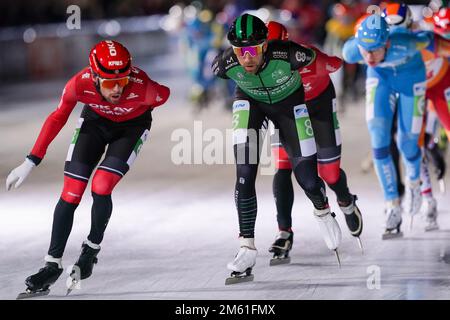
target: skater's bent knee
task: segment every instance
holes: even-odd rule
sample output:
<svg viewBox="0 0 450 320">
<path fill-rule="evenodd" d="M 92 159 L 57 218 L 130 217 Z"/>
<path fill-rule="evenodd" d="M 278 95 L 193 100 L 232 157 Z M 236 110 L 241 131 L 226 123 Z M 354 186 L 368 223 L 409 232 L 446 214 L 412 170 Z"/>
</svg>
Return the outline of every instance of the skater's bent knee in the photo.
<svg viewBox="0 0 450 320">
<path fill-rule="evenodd" d="M 121 178 L 122 176 L 118 174 L 103 170 L 99 169 L 100 170 L 97 170 L 94 176 L 92 183 L 92 192 L 93 192 L 99 195 L 109 195 L 113 192 L 112 191 Z"/>
<path fill-rule="evenodd" d="M 320 176 L 328 185 L 332 185 L 336 183 L 339 179 L 340 175 L 340 161 L 335 161 L 335 162 L 324 164 L 318 164 L 318 171 Z"/>
<path fill-rule="evenodd" d="M 66 176 L 64 178 L 64 185 L 63 190 L 61 194 L 61 198 L 65 201 L 69 203 L 75 204 L 79 204 L 82 198 L 85 189 L 87 185 L 87 181 L 83 181 L 79 180 Z"/>
</svg>

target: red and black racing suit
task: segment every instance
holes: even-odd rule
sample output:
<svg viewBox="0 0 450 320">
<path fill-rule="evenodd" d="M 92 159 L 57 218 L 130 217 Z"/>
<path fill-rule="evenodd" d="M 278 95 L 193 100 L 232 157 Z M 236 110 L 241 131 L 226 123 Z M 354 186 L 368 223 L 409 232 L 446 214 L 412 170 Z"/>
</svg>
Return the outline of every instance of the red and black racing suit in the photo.
<svg viewBox="0 0 450 320">
<path fill-rule="evenodd" d="M 129 169 L 148 135 L 152 120 L 151 113 L 152 109 L 165 103 L 170 93 L 168 88 L 150 79 L 144 71 L 133 66 L 130 76 L 130 82 L 124 89 L 118 104 L 111 104 L 103 98 L 93 80 L 89 68 L 85 68 L 69 80 L 64 89 L 61 100 L 56 110 L 48 116 L 30 153 L 27 157 L 37 165 L 41 162 L 49 145 L 60 131 L 78 102 L 85 103 L 69 148 L 64 170 L 64 187 L 54 212 L 51 240 L 48 254 L 54 258 L 61 258 L 72 227 L 75 210 L 80 202 L 93 170 L 97 165 L 102 155 L 106 155 L 96 170 L 92 182 L 92 193 L 93 199 L 91 225 L 88 240 L 95 244 L 100 244 L 112 211 L 111 193 L 115 186 Z"/>
</svg>

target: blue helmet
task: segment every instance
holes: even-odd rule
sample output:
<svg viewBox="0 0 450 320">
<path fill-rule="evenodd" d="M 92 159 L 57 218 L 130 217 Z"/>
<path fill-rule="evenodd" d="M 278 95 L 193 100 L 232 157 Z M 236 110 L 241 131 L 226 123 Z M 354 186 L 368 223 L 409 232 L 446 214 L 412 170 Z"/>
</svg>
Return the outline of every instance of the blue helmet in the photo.
<svg viewBox="0 0 450 320">
<path fill-rule="evenodd" d="M 389 26 L 383 17 L 379 15 L 373 14 L 363 20 L 360 25 L 356 33 L 356 37 L 359 45 L 363 48 L 368 51 L 372 51 L 380 48 L 386 45 L 389 35 Z"/>
</svg>

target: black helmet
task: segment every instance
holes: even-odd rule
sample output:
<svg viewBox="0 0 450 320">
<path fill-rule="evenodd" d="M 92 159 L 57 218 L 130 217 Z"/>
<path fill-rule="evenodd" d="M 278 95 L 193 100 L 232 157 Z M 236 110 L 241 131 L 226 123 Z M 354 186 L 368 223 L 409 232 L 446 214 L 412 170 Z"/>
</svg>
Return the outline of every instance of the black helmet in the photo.
<svg viewBox="0 0 450 320">
<path fill-rule="evenodd" d="M 231 44 L 238 47 L 246 46 L 250 46 L 259 44 L 266 40 L 268 35 L 268 30 L 266 26 L 262 20 L 255 16 L 248 14 L 243 14 L 234 21 L 228 33 L 227 37 Z"/>
</svg>

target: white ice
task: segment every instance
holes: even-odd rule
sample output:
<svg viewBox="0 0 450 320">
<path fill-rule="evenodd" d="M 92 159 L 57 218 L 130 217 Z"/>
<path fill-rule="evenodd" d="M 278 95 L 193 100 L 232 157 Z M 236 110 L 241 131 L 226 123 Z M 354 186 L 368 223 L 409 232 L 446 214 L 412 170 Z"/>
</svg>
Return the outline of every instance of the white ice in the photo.
<svg viewBox="0 0 450 320">
<path fill-rule="evenodd" d="M 168 103 L 154 112 L 154 118 L 150 136 L 131 170 L 113 193 L 114 209 L 92 277 L 82 282 L 80 288 L 65 298 L 67 273 L 62 276 L 45 299 L 450 299 L 450 197 L 435 191 L 438 202 L 440 231 L 423 232 L 424 222 L 416 216 L 413 229 L 409 230 L 409 217 L 404 214 L 403 239 L 381 241 L 384 218 L 381 190 L 374 173 L 361 174 L 360 163 L 370 150 L 362 100 L 349 105 L 346 112 L 340 116 L 343 141 L 343 167 L 347 173 L 351 191 L 359 196 L 358 204 L 364 217 L 364 229 L 362 238 L 366 253 L 362 255 L 355 239 L 350 236 L 343 216 L 336 204 L 334 195 L 328 190 L 331 204 L 343 231 L 343 240 L 339 249 L 342 265 L 339 270 L 334 255 L 326 247 L 312 213 L 312 206 L 297 186 L 293 214 L 294 244 L 290 265 L 269 267 L 270 254 L 267 250 L 277 234 L 275 207 L 271 191 L 272 176 L 259 176 L 257 181 L 258 215 L 256 226 L 256 245 L 259 251 L 253 282 L 227 286 L 223 284 L 229 275 L 226 265 L 238 251 L 238 222 L 233 199 L 235 173 L 233 165 L 174 165 L 171 161 L 171 148 L 176 144 L 170 139 L 172 131 L 178 128 L 192 129 L 194 118 L 186 96 L 186 81 L 179 77 L 155 79 L 172 87 L 172 97 Z M 58 104 L 56 98 L 27 102 L 8 102 L 0 116 L 0 299 L 13 299 L 25 289 L 24 279 L 41 267 L 49 244 L 53 211 L 61 191 L 65 155 L 81 105 L 77 108 L 60 134 L 51 145 L 45 158 L 21 188 L 8 192 L 4 188 L 5 178 L 10 170 L 21 163 L 29 151 L 46 116 Z M 75 262 L 82 242 L 89 232 L 91 200 L 89 186 L 77 211 L 63 261 L 66 268 Z M 204 128 L 230 128 L 231 115 L 216 107 L 195 117 L 203 122 Z M 377 274 L 380 280 L 377 288 Z"/>
</svg>

